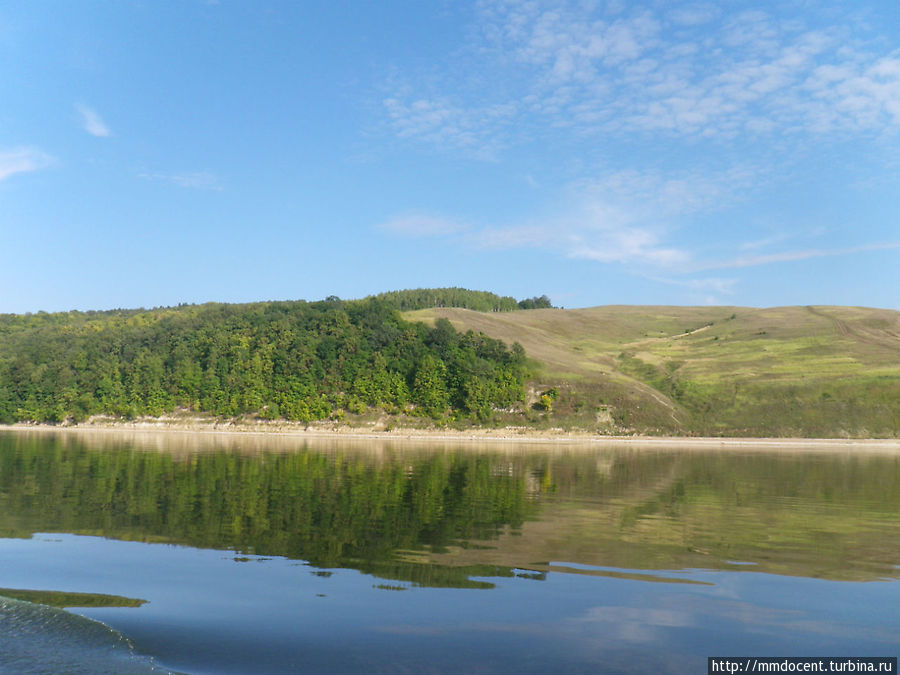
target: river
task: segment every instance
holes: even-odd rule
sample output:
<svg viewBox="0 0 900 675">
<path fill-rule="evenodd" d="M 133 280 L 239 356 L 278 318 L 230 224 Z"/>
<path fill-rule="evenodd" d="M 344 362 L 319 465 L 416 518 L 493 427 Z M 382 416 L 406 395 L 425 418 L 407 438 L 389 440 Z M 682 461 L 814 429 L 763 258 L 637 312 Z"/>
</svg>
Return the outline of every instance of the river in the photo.
<svg viewBox="0 0 900 675">
<path fill-rule="evenodd" d="M 491 445 L 344 440 L 318 441 L 254 436 L 142 435 L 0 432 L 0 673 L 70 673 L 497 672 L 705 673 L 708 656 L 897 656 L 900 637 L 900 454 L 846 446 L 792 453 L 777 447 L 732 449 L 496 443 Z M 49 591 L 100 595 L 78 608 L 71 597 Z"/>
</svg>

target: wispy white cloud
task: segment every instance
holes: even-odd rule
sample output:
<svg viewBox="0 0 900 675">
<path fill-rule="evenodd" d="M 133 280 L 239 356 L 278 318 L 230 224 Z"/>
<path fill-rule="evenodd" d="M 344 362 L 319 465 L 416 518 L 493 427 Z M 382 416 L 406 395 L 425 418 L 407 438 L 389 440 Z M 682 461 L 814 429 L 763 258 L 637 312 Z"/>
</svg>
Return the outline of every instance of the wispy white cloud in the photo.
<svg viewBox="0 0 900 675">
<path fill-rule="evenodd" d="M 565 257 L 601 262 L 641 265 L 656 269 L 675 269 L 692 263 L 689 251 L 668 242 L 673 220 L 679 216 L 710 208 L 713 203 L 728 203 L 723 188 L 710 179 L 687 175 L 668 178 L 654 172 L 623 171 L 610 173 L 594 180 L 578 182 L 569 188 L 564 206 L 547 215 L 513 223 L 464 226 L 454 219 L 435 215 L 405 215 L 380 225 L 379 229 L 396 235 L 420 237 L 431 236 L 452 236 L 471 248 L 497 250 L 523 248 L 541 249 Z"/>
<path fill-rule="evenodd" d="M 815 68 L 803 82 L 802 89 L 807 95 L 806 99 L 796 104 L 816 131 L 825 132 L 843 129 L 860 130 L 890 127 L 900 127 L 900 49 L 874 61 L 868 61 L 858 58 L 841 64 L 824 64 Z"/>
<path fill-rule="evenodd" d="M 671 241 L 680 223 L 700 213 L 708 214 L 735 204 L 762 172 L 751 168 L 737 166 L 714 173 L 691 171 L 667 174 L 653 170 L 626 170 L 609 172 L 597 178 L 581 181 L 576 184 L 568 201 L 574 205 L 568 215 L 550 227 L 558 241 L 564 242 L 567 256 L 601 262 L 637 263 L 659 269 L 676 270 L 688 267 L 697 256 L 690 249 Z"/>
<path fill-rule="evenodd" d="M 472 247 L 490 249 L 535 248 L 553 252 L 574 259 L 592 260 L 601 263 L 639 264 L 659 268 L 669 268 L 690 262 L 690 254 L 685 250 L 665 244 L 665 233 L 641 221 L 635 221 L 635 216 L 617 206 L 603 202 L 586 200 L 567 213 L 528 223 L 495 227 L 486 227 L 467 236 L 466 241 Z"/>
<path fill-rule="evenodd" d="M 752 165 L 736 166 L 715 171 L 688 170 L 664 172 L 656 170 L 642 170 L 626 169 L 608 172 L 598 177 L 579 181 L 575 188 L 591 199 L 615 204 L 646 220 L 670 219 L 677 216 L 707 211 L 731 205 L 753 185 L 765 179 L 766 170 Z"/>
<path fill-rule="evenodd" d="M 112 132 L 97 112 L 88 106 L 79 103 L 75 105 L 75 110 L 79 115 L 81 122 L 82 128 L 89 134 L 96 137 L 110 137 Z"/>
<path fill-rule="evenodd" d="M 794 209 L 791 222 L 771 223 L 775 199 L 770 189 L 803 183 L 810 159 L 844 151 L 840 141 L 878 139 L 883 156 L 900 136 L 900 51 L 877 24 L 866 24 L 852 4 L 829 2 L 827 11 L 805 12 L 795 2 L 748 11 L 722 10 L 720 3 L 706 1 L 605 3 L 575 0 L 479 0 L 467 43 L 448 53 L 442 64 L 420 71 L 395 71 L 381 98 L 382 113 L 395 136 L 440 150 L 462 151 L 486 159 L 539 158 L 522 170 L 543 172 L 535 183 L 545 195 L 540 214 L 507 222 L 476 223 L 457 231 L 434 226 L 434 231 L 468 246 L 486 249 L 531 248 L 557 256 L 632 267 L 635 272 L 708 299 L 733 294 L 739 282 L 711 272 L 896 248 L 894 244 L 866 244 L 886 237 L 874 227 L 849 247 L 827 241 L 838 226 L 830 220 L 831 234 L 810 231 L 807 216 Z M 420 224 L 396 235 L 427 236 L 430 227 Z M 808 174 L 821 181 L 818 165 Z"/>
<path fill-rule="evenodd" d="M 602 229 L 588 237 L 579 237 L 573 241 L 572 249 L 569 253 L 569 257 L 592 260 L 600 262 L 635 263 L 648 264 L 657 267 L 671 267 L 688 262 L 691 255 L 685 250 L 674 247 L 666 247 L 657 234 L 639 227 L 625 227 L 614 229 Z"/>
<path fill-rule="evenodd" d="M 140 173 L 138 177 L 156 181 L 168 182 L 183 188 L 203 190 L 222 191 L 222 186 L 217 176 L 209 172 L 203 171 L 195 172 L 155 173 Z"/>
<path fill-rule="evenodd" d="M 514 224 L 465 228 L 452 219 L 441 217 L 427 217 L 399 218 L 377 226 L 382 230 L 396 235 L 419 238 L 424 237 L 451 236 L 464 245 L 475 249 L 502 250 L 526 248 L 542 250 L 575 259 L 593 260 L 602 263 L 640 264 L 658 268 L 669 268 L 688 263 L 691 258 L 686 251 L 664 244 L 664 235 L 640 224 L 633 224 L 629 215 L 607 205 L 596 203 L 584 203 L 565 214 L 549 218 Z"/>
<path fill-rule="evenodd" d="M 56 162 L 54 157 L 38 149 L 27 147 L 21 147 L 8 150 L 0 150 L 0 182 L 16 174 L 35 171 L 49 167 Z"/>
<path fill-rule="evenodd" d="M 397 236 L 416 237 L 451 237 L 458 243 L 472 248 L 489 250 L 538 249 L 558 256 L 607 264 L 629 265 L 631 270 L 660 283 L 682 287 L 709 305 L 734 292 L 738 279 L 702 276 L 709 271 L 735 269 L 876 251 L 900 249 L 900 242 L 872 243 L 840 248 L 811 247 L 780 251 L 771 249 L 797 238 L 811 239 L 828 233 L 821 230 L 785 231 L 751 241 L 717 244 L 716 249 L 732 252 L 713 254 L 702 240 L 689 245 L 684 238 L 679 239 L 679 223 L 700 214 L 707 216 L 719 208 L 739 206 L 739 196 L 753 177 L 753 171 L 745 167 L 723 171 L 715 176 L 697 173 L 668 176 L 655 171 L 619 171 L 571 185 L 565 200 L 566 206 L 548 215 L 506 224 L 463 225 L 452 218 L 433 214 L 407 214 L 378 225 L 379 229 Z"/>
<path fill-rule="evenodd" d="M 503 145 L 498 132 L 504 122 L 514 117 L 516 106 L 511 103 L 472 107 L 460 107 L 443 97 L 424 97 L 409 99 L 397 94 L 385 98 L 382 103 L 395 133 L 402 138 L 412 138 L 428 142 L 443 150 L 461 150 L 484 159 L 493 159 L 497 150 Z"/>
<path fill-rule="evenodd" d="M 480 148 L 487 144 L 505 146 L 531 138 L 536 127 L 547 133 L 566 128 L 578 133 L 621 134 L 640 132 L 691 137 L 728 139 L 740 135 L 788 134 L 797 137 L 837 132 L 858 133 L 900 129 L 900 51 L 884 52 L 878 34 L 852 32 L 849 12 L 828 24 L 809 25 L 809 15 L 774 15 L 763 11 L 723 12 L 713 3 L 666 4 L 664 11 L 653 5 L 630 4 L 625 11 L 607 11 L 602 4 L 552 0 L 528 2 L 485 0 L 479 4 L 478 29 L 467 49 L 448 56 L 454 63 L 439 74 L 406 73 L 383 99 L 384 110 L 397 135 L 447 148 Z M 479 82 L 477 90 L 467 85 L 468 78 Z"/>
<path fill-rule="evenodd" d="M 885 243 L 873 243 L 849 247 L 825 249 L 821 248 L 811 248 L 799 250 L 785 251 L 760 255 L 746 255 L 722 261 L 703 264 L 694 267 L 694 271 L 705 271 L 721 269 L 729 269 L 750 267 L 778 263 L 793 262 L 815 258 L 843 256 L 866 252 L 893 250 L 900 249 L 900 242 L 889 242 Z"/>
</svg>

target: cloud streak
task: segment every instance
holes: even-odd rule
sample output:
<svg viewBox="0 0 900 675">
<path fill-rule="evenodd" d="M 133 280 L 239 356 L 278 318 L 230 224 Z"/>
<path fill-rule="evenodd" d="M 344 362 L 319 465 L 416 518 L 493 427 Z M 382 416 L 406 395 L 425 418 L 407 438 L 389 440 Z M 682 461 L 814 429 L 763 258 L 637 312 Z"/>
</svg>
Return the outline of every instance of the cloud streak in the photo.
<svg viewBox="0 0 900 675">
<path fill-rule="evenodd" d="M 762 173 L 746 167 L 735 167 L 713 174 L 691 171 L 668 175 L 654 170 L 625 170 L 609 172 L 593 179 L 579 181 L 571 187 L 565 201 L 571 206 L 559 216 L 551 216 L 540 223 L 486 230 L 481 238 L 488 246 L 519 241 L 561 252 L 568 257 L 607 263 L 638 264 L 657 269 L 676 270 L 690 266 L 695 256 L 690 251 L 669 241 L 683 219 L 690 219 L 699 213 L 708 214 L 735 204 L 738 193 L 746 194 L 749 184 Z"/>
<path fill-rule="evenodd" d="M 26 147 L 20 147 L 4 151 L 0 149 L 0 182 L 16 174 L 40 170 L 48 167 L 55 163 L 56 159 L 38 149 Z"/>
<path fill-rule="evenodd" d="M 900 249 L 900 242 L 871 243 L 839 248 L 813 247 L 764 253 L 758 251 L 795 239 L 798 233 L 782 232 L 755 241 L 718 245 L 719 250 L 730 251 L 733 257 L 721 253 L 713 256 L 702 241 L 692 246 L 672 242 L 681 221 L 689 222 L 698 214 L 708 216 L 717 209 L 740 205 L 738 194 L 743 194 L 754 172 L 745 168 L 733 168 L 715 177 L 698 173 L 667 176 L 654 171 L 614 171 L 593 180 L 583 180 L 571 186 L 565 199 L 566 207 L 549 215 L 511 224 L 463 225 L 452 218 L 440 215 L 405 214 L 379 225 L 378 229 L 396 236 L 413 238 L 444 237 L 475 250 L 537 249 L 565 258 L 593 261 L 605 265 L 627 265 L 650 280 L 706 294 L 705 298 L 733 294 L 738 280 L 715 277 L 696 277 L 706 272 L 791 263 L 809 259 Z M 807 233 L 813 236 L 823 236 L 824 230 Z"/>
<path fill-rule="evenodd" d="M 438 215 L 406 214 L 376 226 L 382 231 L 405 237 L 453 237 L 471 249 L 504 250 L 521 248 L 542 249 L 563 257 L 607 263 L 634 264 L 669 269 L 689 264 L 692 256 L 686 251 L 667 243 L 669 224 L 675 216 L 708 207 L 711 201 L 725 201 L 721 189 L 712 182 L 698 177 L 664 178 L 655 172 L 613 172 L 598 179 L 580 182 L 571 186 L 565 200 L 566 206 L 551 215 L 510 224 L 464 225 L 452 218 Z"/>
<path fill-rule="evenodd" d="M 729 260 L 702 265 L 694 268 L 697 271 L 705 271 L 751 267 L 776 263 L 794 262 L 808 259 L 849 255 L 866 252 L 894 250 L 900 249 L 900 242 L 889 242 L 887 243 L 875 243 L 843 248 L 829 249 L 823 249 L 815 248 L 791 251 L 786 251 L 768 254 L 748 256 L 741 256 Z"/>
<path fill-rule="evenodd" d="M 96 111 L 86 105 L 80 104 L 75 104 L 75 109 L 79 116 L 83 130 L 89 134 L 96 137 L 110 137 L 112 132 Z"/>
</svg>

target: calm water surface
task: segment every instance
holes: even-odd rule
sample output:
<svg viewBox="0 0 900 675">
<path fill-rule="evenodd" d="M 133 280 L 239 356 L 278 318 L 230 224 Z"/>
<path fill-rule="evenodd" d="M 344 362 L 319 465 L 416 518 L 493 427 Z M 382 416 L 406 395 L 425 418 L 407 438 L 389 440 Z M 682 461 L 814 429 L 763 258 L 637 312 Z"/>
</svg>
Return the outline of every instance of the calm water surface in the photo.
<svg viewBox="0 0 900 675">
<path fill-rule="evenodd" d="M 127 437 L 0 433 L 0 590 L 0 668 L 0 672 L 144 673 L 421 672 L 706 672 L 707 655 L 768 655 L 897 656 L 900 644 L 900 456 L 859 451 L 784 453 L 723 451 L 491 446 L 487 448 L 352 442 L 305 443 L 283 439 L 243 437 L 209 440 L 177 435 Z M 56 596 L 16 596 L 22 589 L 116 595 L 140 606 L 50 607 L 34 601 L 66 604 Z"/>
</svg>

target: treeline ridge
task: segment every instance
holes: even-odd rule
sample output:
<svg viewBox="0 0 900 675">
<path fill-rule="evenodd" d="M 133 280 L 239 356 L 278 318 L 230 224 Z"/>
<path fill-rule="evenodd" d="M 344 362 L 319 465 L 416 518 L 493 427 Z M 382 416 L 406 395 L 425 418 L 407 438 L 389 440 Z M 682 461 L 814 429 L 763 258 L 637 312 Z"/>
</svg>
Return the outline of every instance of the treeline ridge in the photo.
<svg viewBox="0 0 900 675">
<path fill-rule="evenodd" d="M 546 295 L 516 301 L 512 296 L 501 296 L 485 291 L 476 291 L 455 287 L 449 288 L 412 289 L 384 292 L 372 297 L 391 303 L 401 311 L 410 311 L 440 307 L 453 307 L 485 312 L 505 312 L 523 309 L 533 309 L 550 308 L 554 307 Z"/>
<path fill-rule="evenodd" d="M 0 422 L 27 421 L 57 422 L 80 421 L 98 413 L 122 416 L 157 415 L 182 407 L 228 417 L 255 413 L 265 418 L 309 421 L 374 408 L 440 417 L 453 415 L 487 419 L 494 409 L 511 406 L 524 397 L 525 357 L 523 349 L 471 331 L 461 335 L 445 320 L 432 327 L 403 320 L 395 304 L 375 298 L 345 302 L 335 298 L 317 303 L 304 301 L 190 305 L 158 309 L 0 315 Z"/>
</svg>

